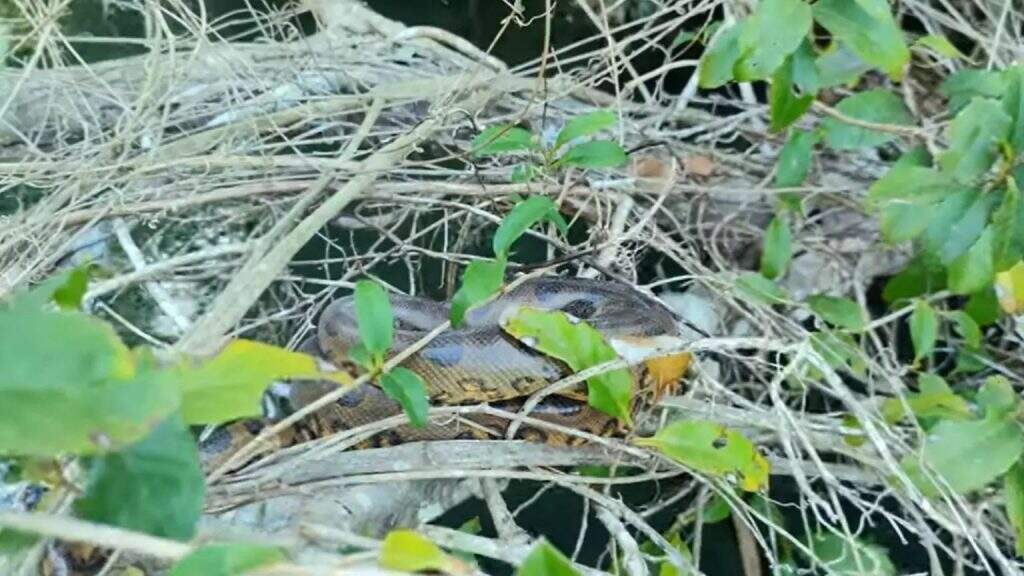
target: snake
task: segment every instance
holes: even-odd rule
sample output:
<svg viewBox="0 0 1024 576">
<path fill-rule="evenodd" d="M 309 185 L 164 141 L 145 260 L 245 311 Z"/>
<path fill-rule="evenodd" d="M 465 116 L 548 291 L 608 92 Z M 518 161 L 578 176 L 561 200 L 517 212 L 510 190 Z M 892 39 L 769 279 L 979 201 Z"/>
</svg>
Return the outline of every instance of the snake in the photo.
<svg viewBox="0 0 1024 576">
<path fill-rule="evenodd" d="M 399 364 L 423 379 L 431 405 L 451 406 L 486 403 L 505 412 L 518 412 L 529 397 L 573 373 L 563 362 L 542 353 L 503 330 L 501 320 L 521 307 L 563 312 L 574 322 L 586 322 L 608 340 L 639 344 L 679 335 L 674 314 L 659 302 L 622 283 L 593 279 L 544 276 L 523 282 L 487 303 L 467 311 L 463 325 L 440 333 Z M 621 422 L 587 404 L 585 384 L 546 396 L 530 410 L 529 416 L 553 426 L 524 425 L 517 428 L 516 438 L 561 445 L 583 442 L 587 435 L 608 436 L 623 432 Z M 347 392 L 334 403 L 303 419 L 285 445 L 363 426 L 403 413 L 401 405 L 373 383 L 365 383 Z M 379 447 L 408 442 L 451 439 L 505 438 L 511 420 L 491 414 L 473 414 L 429 423 L 425 426 L 399 425 L 371 437 L 357 447 Z M 354 295 L 333 300 L 321 313 L 315 334 L 300 345 L 298 350 L 328 361 L 333 366 L 354 369 L 349 352 L 361 343 Z M 390 356 L 411 346 L 448 319 L 450 304 L 421 297 L 394 294 L 389 296 L 393 319 L 393 339 Z M 685 351 L 647 360 L 631 370 L 634 381 L 640 384 L 633 409 L 637 409 L 645 397 L 657 397 L 677 387 L 691 360 Z M 228 427 L 204 444 L 207 454 L 225 455 L 257 433 L 262 424 L 250 422 Z M 299 409 L 336 387 L 336 383 L 309 381 L 292 383 L 286 400 L 292 410 Z M 556 432 L 560 428 L 586 433 L 578 435 Z"/>
</svg>

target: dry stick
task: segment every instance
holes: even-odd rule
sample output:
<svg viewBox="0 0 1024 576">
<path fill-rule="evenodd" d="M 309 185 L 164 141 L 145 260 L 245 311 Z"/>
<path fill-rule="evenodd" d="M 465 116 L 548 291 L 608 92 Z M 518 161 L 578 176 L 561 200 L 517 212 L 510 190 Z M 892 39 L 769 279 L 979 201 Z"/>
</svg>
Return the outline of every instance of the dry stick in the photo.
<svg viewBox="0 0 1024 576">
<path fill-rule="evenodd" d="M 66 541 L 90 543 L 101 547 L 125 550 L 167 560 L 176 560 L 190 553 L 193 548 L 186 544 L 145 534 L 62 516 L 39 513 L 0 513 L 0 526 L 18 531 L 29 532 Z"/>
<path fill-rule="evenodd" d="M 244 316 L 251 306 L 272 283 L 298 251 L 324 226 L 347 205 L 364 193 L 383 171 L 397 163 L 414 149 L 417 144 L 430 136 L 440 126 L 440 119 L 436 117 L 425 121 L 408 133 L 386 145 L 362 163 L 362 172 L 358 174 L 302 221 L 265 254 L 235 275 L 212 305 L 210 311 L 197 321 L 192 331 L 176 345 L 180 351 L 196 354 L 206 354 L 217 348 L 223 338 Z"/>
<path fill-rule="evenodd" d="M 621 564 L 626 574 L 633 576 L 647 576 L 649 572 L 645 561 L 642 555 L 638 544 L 626 527 L 614 513 L 607 508 L 599 505 L 596 509 L 596 516 L 603 523 L 622 551 L 622 559 Z"/>
</svg>

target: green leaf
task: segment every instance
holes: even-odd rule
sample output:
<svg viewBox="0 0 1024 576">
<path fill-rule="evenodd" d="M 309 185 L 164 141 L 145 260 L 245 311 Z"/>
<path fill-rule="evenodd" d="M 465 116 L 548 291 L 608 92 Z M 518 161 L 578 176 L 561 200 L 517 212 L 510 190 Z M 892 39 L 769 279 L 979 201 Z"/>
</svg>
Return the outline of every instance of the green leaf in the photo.
<svg viewBox="0 0 1024 576">
<path fill-rule="evenodd" d="M 369 280 L 360 280 L 356 285 L 354 299 L 356 316 L 361 343 L 374 358 L 381 359 L 391 347 L 393 335 L 393 314 L 389 299 L 386 293 L 379 283 Z"/>
<path fill-rule="evenodd" d="M 236 340 L 231 342 L 214 357 L 195 367 L 186 367 L 181 370 L 177 379 L 182 393 L 182 415 L 187 425 L 216 424 L 242 418 L 259 416 L 262 412 L 261 401 L 265 389 L 275 380 L 329 378 L 345 382 L 351 380 L 341 372 L 329 376 L 319 370 L 316 359 L 308 355 L 283 349 L 272 345 L 246 340 Z"/>
<path fill-rule="evenodd" d="M 579 574 L 568 558 L 542 538 L 533 547 L 516 572 L 516 576 L 575 576 Z"/>
<path fill-rule="evenodd" d="M 782 66 L 778 67 L 772 78 L 769 93 L 770 129 L 774 132 L 779 132 L 785 129 L 802 116 L 810 106 L 815 96 L 808 94 L 797 96 L 793 91 L 793 58 L 789 57 Z M 802 0 L 796 0 L 802 4 Z"/>
<path fill-rule="evenodd" d="M 916 238 L 926 229 L 937 210 L 936 205 L 948 196 L 964 191 L 964 187 L 956 183 L 948 176 L 922 164 L 928 160 L 920 154 L 909 153 L 903 155 L 884 176 L 870 186 L 867 202 L 870 207 L 881 212 L 881 227 L 883 236 L 887 242 L 895 244 Z"/>
<path fill-rule="evenodd" d="M 191 576 L 195 575 L 212 576 L 240 576 L 254 569 L 283 562 L 287 560 L 281 550 L 272 547 L 239 543 L 237 544 L 207 544 L 197 549 L 175 564 L 171 569 L 167 576 Z"/>
<path fill-rule="evenodd" d="M 975 98 L 953 119 L 947 131 L 948 149 L 937 158 L 942 169 L 960 182 L 970 183 L 978 179 L 989 171 L 998 155 L 1000 143 L 1006 140 L 1009 134 L 1011 119 L 1002 109 L 997 102 L 983 98 Z"/>
<path fill-rule="evenodd" d="M 79 310 L 81 307 L 81 301 L 87 289 L 89 280 L 91 266 L 86 264 L 69 271 L 53 292 L 52 298 L 59 308 L 65 310 Z"/>
<path fill-rule="evenodd" d="M 421 427 L 426 425 L 429 406 L 425 384 L 417 374 L 403 367 L 397 367 L 380 376 L 380 384 L 385 393 L 400 404 L 414 427 Z"/>
<path fill-rule="evenodd" d="M 878 67 L 894 79 L 899 79 L 902 75 L 904 66 L 909 62 L 910 52 L 906 45 L 901 31 L 894 19 L 886 0 L 819 0 L 813 7 L 814 20 L 852 50 L 865 63 Z"/>
<path fill-rule="evenodd" d="M 994 295 L 997 299 L 990 298 L 986 318 L 991 324 L 998 316 L 999 307 L 1008 314 L 1016 315 L 1024 310 L 1024 262 L 1019 262 L 1009 269 L 997 274 L 995 281 L 995 290 L 987 290 L 977 293 L 990 297 Z M 977 319 L 978 315 L 967 309 Z M 979 319 L 979 324 L 984 322 Z"/>
<path fill-rule="evenodd" d="M 964 340 L 964 342 L 968 348 L 977 348 L 981 346 L 982 333 L 976 321 L 970 315 L 963 311 L 958 310 L 947 314 L 950 319 L 954 322 L 958 332 Z"/>
<path fill-rule="evenodd" d="M 0 453 L 46 456 L 54 456 L 64 453 L 88 454 L 133 443 L 150 433 L 155 426 L 178 408 L 180 399 L 173 382 L 137 365 L 135 359 L 107 324 L 81 313 L 14 308 L 0 311 L 0 412 Z"/>
<path fill-rule="evenodd" d="M 1019 459 L 1024 449 L 1024 436 L 1018 423 L 1010 416 L 1000 417 L 987 417 L 983 420 L 955 422 L 943 419 L 930 431 L 919 454 L 909 454 L 902 460 L 902 467 L 925 495 L 934 496 L 940 493 L 939 486 L 926 476 L 922 467 L 927 467 L 956 493 L 965 494 L 985 486 L 1003 474 Z"/>
<path fill-rule="evenodd" d="M 393 530 L 387 534 L 382 544 L 379 554 L 379 563 L 382 568 L 403 572 L 434 571 L 452 573 L 462 573 L 466 571 L 466 567 L 462 563 L 446 554 L 428 539 L 411 530 Z"/>
<path fill-rule="evenodd" d="M 740 48 L 739 39 L 745 24 L 741 23 L 719 31 L 709 47 L 702 55 L 699 66 L 699 84 L 702 88 L 711 89 L 720 87 L 733 79 L 733 68 L 740 56 Z"/>
<path fill-rule="evenodd" d="M 746 296 L 764 305 L 784 304 L 788 302 L 789 298 L 785 291 L 774 282 L 757 273 L 746 273 L 735 279 L 735 284 L 738 290 Z"/>
<path fill-rule="evenodd" d="M 983 232 L 976 242 L 963 254 L 950 263 L 948 269 L 948 284 L 950 291 L 956 294 L 970 294 L 978 291 L 990 285 L 995 277 L 994 251 L 993 247 L 994 235 L 993 227 L 989 226 Z"/>
<path fill-rule="evenodd" d="M 1020 195 L 1016 183 L 1013 179 L 1009 179 L 999 206 L 992 216 L 992 226 L 994 230 L 994 259 L 997 272 L 1001 272 L 1010 268 L 1024 257 L 1024 204 L 1020 200 Z"/>
<path fill-rule="evenodd" d="M 785 275 L 791 258 L 791 236 L 788 224 L 785 219 L 776 216 L 767 227 L 763 241 L 762 253 L 760 265 L 761 274 L 765 277 L 771 279 L 776 279 Z"/>
<path fill-rule="evenodd" d="M 492 240 L 492 248 L 495 255 L 500 256 L 507 256 L 512 245 L 525 231 L 541 220 L 548 220 L 556 224 L 563 235 L 567 232 L 568 227 L 558 210 L 557 205 L 549 198 L 542 196 L 531 196 L 525 200 L 518 202 L 513 208 L 503 219 Z"/>
<path fill-rule="evenodd" d="M 850 334 L 835 332 L 827 329 L 811 333 L 809 341 L 812 347 L 822 358 L 828 366 L 835 370 L 846 370 L 860 377 L 866 372 L 857 343 Z M 816 370 L 810 373 L 815 374 Z"/>
<path fill-rule="evenodd" d="M 854 94 L 837 103 L 836 109 L 844 115 L 853 119 L 878 124 L 901 125 L 909 125 L 913 123 L 913 119 L 900 99 L 893 93 L 884 89 L 878 88 Z M 895 139 L 896 135 L 890 132 L 883 132 L 846 123 L 834 118 L 826 118 L 822 124 L 826 144 L 835 150 L 847 150 L 880 146 Z M 843 0 L 849 2 L 854 0 Z"/>
<path fill-rule="evenodd" d="M 790 134 L 780 153 L 776 166 L 776 171 L 773 186 L 777 188 L 788 188 L 802 185 L 808 173 L 812 157 L 813 147 L 821 137 L 817 131 L 810 132 L 798 130 L 793 130 Z"/>
<path fill-rule="evenodd" d="M 161 423 L 149 436 L 121 451 L 92 459 L 88 467 L 88 479 L 85 494 L 75 502 L 74 507 L 77 516 L 84 519 L 150 534 L 184 541 L 192 538 L 202 509 L 205 486 L 199 463 L 198 452 L 192 436 L 179 416 L 175 415 Z"/>
<path fill-rule="evenodd" d="M 931 355 L 934 349 L 938 330 L 938 319 L 935 311 L 926 300 L 918 300 L 915 304 L 909 320 L 910 333 L 915 352 L 914 358 L 916 362 Z"/>
<path fill-rule="evenodd" d="M 1002 97 L 1008 86 L 1006 77 L 999 72 L 967 68 L 952 73 L 943 80 L 939 87 L 939 92 L 949 99 L 948 108 L 953 112 L 959 111 L 976 97 L 997 98 Z"/>
<path fill-rule="evenodd" d="M 1018 64 L 1007 69 L 1003 74 L 1006 85 L 1005 91 L 1002 95 L 1003 110 L 1011 119 L 1011 127 L 1009 133 L 1009 142 L 1012 149 L 1019 154 L 1024 152 L 1024 66 Z"/>
<path fill-rule="evenodd" d="M 461 285 L 453 298 L 450 311 L 450 320 L 453 327 L 459 327 L 462 323 L 466 312 L 471 308 L 483 302 L 500 291 L 504 280 L 506 261 L 503 257 L 492 261 L 472 261 L 463 272 Z"/>
<path fill-rule="evenodd" d="M 1004 496 L 1007 516 L 1015 534 L 1015 547 L 1018 555 L 1024 555 L 1024 464 L 1018 460 L 1004 476 Z"/>
<path fill-rule="evenodd" d="M 823 320 L 835 326 L 855 332 L 863 331 L 866 326 L 862 309 L 857 303 L 849 299 L 824 295 L 815 295 L 808 298 L 807 302 L 811 310 Z"/>
<path fill-rule="evenodd" d="M 884 547 L 867 543 L 851 538 L 843 538 L 833 533 L 819 533 L 814 536 L 810 546 L 816 558 L 823 566 L 830 576 L 894 576 L 898 573 L 888 556 L 888 552 Z"/>
<path fill-rule="evenodd" d="M 734 79 L 741 81 L 759 80 L 768 78 L 782 64 L 786 57 L 798 48 L 810 32 L 812 24 L 811 7 L 802 0 L 761 0 L 745 22 L 738 40 L 740 56 L 734 65 Z"/>
<path fill-rule="evenodd" d="M 614 126 L 617 120 L 616 114 L 610 110 L 599 110 L 571 118 L 557 135 L 554 150 L 557 150 L 571 141 L 606 130 Z"/>
<path fill-rule="evenodd" d="M 966 56 L 957 49 L 945 36 L 936 34 L 923 36 L 917 39 L 913 45 L 927 48 L 942 56 L 953 59 L 966 59 Z"/>
<path fill-rule="evenodd" d="M 1004 376 L 989 376 L 985 381 L 975 397 L 977 404 L 984 410 L 986 415 L 993 417 L 1012 417 L 1011 413 L 1015 411 L 1020 403 L 1019 399 L 1012 386 Z"/>
<path fill-rule="evenodd" d="M 856 54 L 842 43 L 833 43 L 832 47 L 816 59 L 814 68 L 818 71 L 819 89 L 825 89 L 845 85 L 855 84 L 860 78 L 862 74 L 871 69 L 870 65 L 861 60 Z"/>
<path fill-rule="evenodd" d="M 798 49 L 791 55 L 792 63 L 792 74 L 793 82 L 803 94 L 815 96 L 821 87 L 820 74 L 815 60 L 816 54 L 808 38 L 805 38 Z"/>
<path fill-rule="evenodd" d="M 906 394 L 905 403 L 898 398 L 887 398 L 882 405 L 882 414 L 886 421 L 890 423 L 898 422 L 905 415 L 907 407 L 918 419 L 940 418 L 946 420 L 967 420 L 972 418 L 972 409 L 965 399 L 955 394 L 941 377 L 931 374 L 921 374 L 918 379 L 921 392 L 914 394 Z"/>
<path fill-rule="evenodd" d="M 719 522 L 731 516 L 732 510 L 728 501 L 717 494 L 715 494 L 713 498 L 704 506 L 701 518 L 704 523 L 711 524 Z"/>
<path fill-rule="evenodd" d="M 471 145 L 473 155 L 477 157 L 535 150 L 537 146 L 531 134 L 525 129 L 509 125 L 498 125 L 487 128 L 475 137 Z"/>
<path fill-rule="evenodd" d="M 572 323 L 563 312 L 538 310 L 524 307 L 501 321 L 504 330 L 531 348 L 562 361 L 575 373 L 618 358 L 614 350 L 604 339 L 601 333 L 583 321 Z M 627 369 L 621 368 L 588 378 L 588 403 L 594 408 L 619 419 L 629 424 L 633 384 L 632 377 Z"/>
<path fill-rule="evenodd" d="M 964 189 L 949 195 L 937 205 L 922 239 L 925 252 L 943 265 L 948 266 L 957 258 L 968 250 L 980 237 L 988 220 L 993 202 L 993 196 L 971 189 Z"/>
<path fill-rule="evenodd" d="M 681 30 L 676 35 L 670 45 L 669 50 L 673 50 L 685 44 L 688 44 L 694 41 L 700 41 L 696 33 L 688 30 Z"/>
<path fill-rule="evenodd" d="M 964 311 L 980 326 L 987 326 L 993 324 L 998 320 L 1000 303 L 997 298 L 996 291 L 992 289 L 987 288 L 971 295 L 964 307 Z"/>
<path fill-rule="evenodd" d="M 739 433 L 715 422 L 696 420 L 676 421 L 661 430 L 653 437 L 636 439 L 635 443 L 641 446 L 653 447 L 672 459 L 696 471 L 715 477 L 734 476 L 742 490 L 752 492 L 759 491 L 767 486 L 769 475 L 769 464 L 750 441 Z"/>
<path fill-rule="evenodd" d="M 528 183 L 532 181 L 541 174 L 541 168 L 532 163 L 520 163 L 513 167 L 509 177 L 511 183 Z"/>
<path fill-rule="evenodd" d="M 627 162 L 627 157 L 624 151 L 618 143 L 607 140 L 598 140 L 578 144 L 572 147 L 556 161 L 560 165 L 570 165 L 585 168 L 610 168 L 622 166 Z"/>
<path fill-rule="evenodd" d="M 945 285 L 945 270 L 935 264 L 928 258 L 920 256 L 914 259 L 900 272 L 888 280 L 883 290 L 883 300 L 890 304 L 909 298 L 943 289 Z"/>
<path fill-rule="evenodd" d="M 20 309 L 45 308 L 51 301 L 57 304 L 58 308 L 70 311 L 80 309 L 81 300 L 87 288 L 91 270 L 94 267 L 90 264 L 83 265 L 48 278 L 26 291 L 15 292 L 7 303 L 8 307 Z M 5 303 L 0 299 L 0 305 Z"/>
</svg>

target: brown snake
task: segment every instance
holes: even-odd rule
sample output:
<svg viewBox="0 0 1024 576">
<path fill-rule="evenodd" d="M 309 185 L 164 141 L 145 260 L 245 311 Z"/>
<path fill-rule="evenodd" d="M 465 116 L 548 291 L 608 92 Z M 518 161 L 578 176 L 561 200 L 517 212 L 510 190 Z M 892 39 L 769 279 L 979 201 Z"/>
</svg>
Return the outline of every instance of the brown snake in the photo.
<svg viewBox="0 0 1024 576">
<path fill-rule="evenodd" d="M 487 404 L 513 412 L 518 411 L 527 397 L 572 374 L 563 363 L 538 353 L 505 333 L 498 321 L 514 307 L 559 310 L 586 322 L 609 338 L 640 342 L 662 336 L 678 335 L 673 315 L 661 305 L 644 297 L 627 286 L 605 281 L 544 276 L 524 283 L 495 300 L 469 312 L 464 326 L 441 333 L 401 364 L 424 379 L 432 405 Z M 366 425 L 402 413 L 400 405 L 374 385 L 365 384 L 347 393 L 334 404 L 305 419 L 294 436 L 282 440 L 286 444 Z M 495 416 L 475 414 L 431 423 L 420 429 L 405 424 L 374 436 L 362 446 L 379 446 L 412 441 L 465 438 L 503 438 L 508 430 L 509 420 Z M 333 301 L 322 313 L 317 334 L 305 342 L 299 350 L 324 358 L 337 366 L 351 366 L 346 352 L 360 341 L 352 296 Z M 578 387 L 546 397 L 528 414 L 535 419 L 596 435 L 609 435 L 619 430 L 617 420 L 585 404 L 586 388 Z M 422 298 L 394 295 L 390 297 L 394 318 L 393 351 L 404 350 L 448 318 L 448 304 Z M 634 380 L 641 383 L 636 410 L 646 397 L 657 396 L 676 385 L 689 364 L 689 354 L 678 354 L 650 361 L 633 370 Z M 204 452 L 219 456 L 251 438 L 256 426 L 231 426 L 205 444 Z M 294 409 L 304 406 L 335 386 L 328 383 L 293 383 L 289 399 Z M 578 443 L 579 437 L 549 431 L 540 426 L 522 426 L 515 437 L 558 444 Z"/>
</svg>

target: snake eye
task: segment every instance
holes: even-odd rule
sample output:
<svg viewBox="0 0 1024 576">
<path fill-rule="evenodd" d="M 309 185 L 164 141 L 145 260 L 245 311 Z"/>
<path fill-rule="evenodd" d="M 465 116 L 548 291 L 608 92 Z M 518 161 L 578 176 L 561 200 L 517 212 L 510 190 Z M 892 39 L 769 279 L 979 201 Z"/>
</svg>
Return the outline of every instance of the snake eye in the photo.
<svg viewBox="0 0 1024 576">
<path fill-rule="evenodd" d="M 560 307 L 562 311 L 575 317 L 581 319 L 586 320 L 592 317 L 596 311 L 596 306 L 593 301 L 586 299 L 575 299 Z"/>
</svg>

